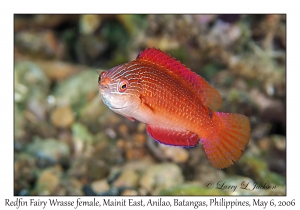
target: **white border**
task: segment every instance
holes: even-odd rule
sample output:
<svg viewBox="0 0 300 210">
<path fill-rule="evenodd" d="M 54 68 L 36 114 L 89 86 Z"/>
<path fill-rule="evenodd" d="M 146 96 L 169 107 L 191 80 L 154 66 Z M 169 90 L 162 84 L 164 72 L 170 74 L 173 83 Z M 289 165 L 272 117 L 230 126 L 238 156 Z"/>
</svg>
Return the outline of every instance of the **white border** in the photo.
<svg viewBox="0 0 300 210">
<path fill-rule="evenodd" d="M 299 181 L 297 177 L 300 172 L 298 162 L 300 158 L 296 156 L 300 153 L 299 142 L 299 109 L 300 105 L 299 92 L 300 67 L 299 27 L 300 23 L 298 5 L 287 1 L 259 1 L 255 0 L 249 1 L 192 1 L 188 0 L 182 1 L 159 1 L 155 0 L 149 1 L 117 1 L 83 1 L 80 6 L 73 1 L 39 1 L 28 0 L 24 1 L 3 1 L 0 3 L 1 13 L 0 19 L 1 27 L 0 39 L 1 53 L 0 65 L 1 73 L 0 88 L 1 104 L 0 112 L 1 120 L 1 136 L 0 157 L 1 175 L 0 184 L 1 188 L 0 193 L 0 203 L 1 209 L 13 209 L 4 207 L 4 198 L 17 199 L 13 196 L 13 14 L 16 13 L 287 13 L 287 120 L 287 197 L 273 197 L 277 200 L 289 200 L 296 198 L 296 194 L 300 189 Z M 194 199 L 207 200 L 211 197 L 188 197 Z M 239 200 L 252 200 L 252 197 L 238 197 Z M 63 200 L 76 200 L 78 197 L 68 197 Z M 268 200 L 274 199 L 271 197 L 264 197 L 261 199 Z M 172 200 L 174 197 L 163 197 L 167 200 Z M 41 209 L 29 207 L 20 209 Z M 49 197 L 44 197 L 40 200 L 47 200 Z M 299 198 L 295 203 L 299 207 Z M 235 198 L 226 197 L 226 199 L 237 199 Z M 124 209 L 131 209 L 131 207 L 127 207 Z M 67 209 L 75 209 L 73 208 L 64 208 Z"/>
</svg>

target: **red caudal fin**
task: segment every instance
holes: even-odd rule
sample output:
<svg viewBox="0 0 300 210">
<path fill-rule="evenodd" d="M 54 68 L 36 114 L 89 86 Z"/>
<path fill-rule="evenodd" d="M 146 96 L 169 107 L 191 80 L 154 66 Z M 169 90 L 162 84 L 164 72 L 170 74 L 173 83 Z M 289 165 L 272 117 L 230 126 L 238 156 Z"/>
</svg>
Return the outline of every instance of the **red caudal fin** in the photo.
<svg viewBox="0 0 300 210">
<path fill-rule="evenodd" d="M 163 144 L 175 146 L 189 147 L 193 147 L 197 145 L 199 141 L 198 135 L 192 132 L 184 130 L 185 131 L 176 130 L 169 128 L 153 125 L 147 125 L 147 131 L 150 136 L 159 142 Z"/>
<path fill-rule="evenodd" d="M 250 137 L 250 127 L 249 120 L 246 116 L 237 114 L 226 113 L 216 112 L 213 116 L 214 121 L 216 126 L 214 131 L 209 134 L 206 134 L 204 138 L 201 138 L 201 141 L 207 156 L 212 165 L 217 168 L 225 168 L 231 165 L 235 162 L 241 157 L 242 153 L 249 141 Z"/>
</svg>

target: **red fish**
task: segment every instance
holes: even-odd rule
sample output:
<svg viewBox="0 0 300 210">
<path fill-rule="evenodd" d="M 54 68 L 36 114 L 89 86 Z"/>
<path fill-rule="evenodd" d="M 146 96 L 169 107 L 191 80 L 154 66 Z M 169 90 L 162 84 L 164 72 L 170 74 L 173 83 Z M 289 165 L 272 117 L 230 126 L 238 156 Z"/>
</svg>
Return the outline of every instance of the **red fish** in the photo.
<svg viewBox="0 0 300 210">
<path fill-rule="evenodd" d="M 231 165 L 241 157 L 242 153 L 249 141 L 250 137 L 250 128 L 249 119 L 244 115 L 229 113 L 215 112 L 221 106 L 222 100 L 220 94 L 201 77 L 167 54 L 155 48 L 149 48 L 139 53 L 135 60 L 115 67 L 103 73 L 99 76 L 98 86 L 102 100 L 111 110 L 132 120 L 137 120 L 147 125 L 146 129 L 149 135 L 159 142 L 168 145 L 186 147 L 194 147 L 201 141 L 207 156 L 212 165 L 217 168 L 225 168 Z"/>
</svg>

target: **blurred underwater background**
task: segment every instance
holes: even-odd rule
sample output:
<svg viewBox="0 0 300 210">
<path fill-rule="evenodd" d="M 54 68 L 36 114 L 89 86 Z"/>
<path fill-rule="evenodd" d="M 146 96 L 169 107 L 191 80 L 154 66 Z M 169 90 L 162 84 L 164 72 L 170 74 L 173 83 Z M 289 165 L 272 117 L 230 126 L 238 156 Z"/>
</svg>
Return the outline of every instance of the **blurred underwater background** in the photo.
<svg viewBox="0 0 300 210">
<path fill-rule="evenodd" d="M 80 15 L 46 14 L 22 15 L 14 15 L 14 195 L 206 195 L 286 195 L 286 15 L 274 14 L 261 15 L 231 14 L 168 15 L 114 14 L 98 15 L 94 14 Z M 221 93 L 223 104 L 219 111 L 243 114 L 249 117 L 251 124 L 251 139 L 240 160 L 232 166 L 222 170 L 214 168 L 209 162 L 201 145 L 189 149 L 162 145 L 151 139 L 146 133 L 145 124 L 136 121 L 132 122 L 108 109 L 101 100 L 97 86 L 99 72 L 135 59 L 139 52 L 148 47 L 156 47 L 169 54 L 203 77 Z"/>
</svg>

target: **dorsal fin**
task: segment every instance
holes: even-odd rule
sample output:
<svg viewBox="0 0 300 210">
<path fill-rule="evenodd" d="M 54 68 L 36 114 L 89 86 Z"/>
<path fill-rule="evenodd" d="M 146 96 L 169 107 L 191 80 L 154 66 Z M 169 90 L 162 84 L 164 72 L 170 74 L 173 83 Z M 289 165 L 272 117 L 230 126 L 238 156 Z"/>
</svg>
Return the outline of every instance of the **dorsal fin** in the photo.
<svg viewBox="0 0 300 210">
<path fill-rule="evenodd" d="M 192 90 L 196 92 L 202 103 L 204 105 L 214 111 L 215 111 L 220 107 L 222 103 L 222 99 L 218 91 L 208 84 L 205 79 L 193 72 L 188 68 L 184 65 L 169 55 L 156 48 L 148 48 L 141 52 L 140 52 L 136 59 L 138 61 L 143 61 L 150 62 L 159 66 L 161 66 L 171 71 L 180 78 L 182 78 L 185 82 L 189 84 Z"/>
</svg>

